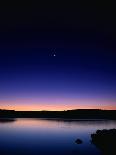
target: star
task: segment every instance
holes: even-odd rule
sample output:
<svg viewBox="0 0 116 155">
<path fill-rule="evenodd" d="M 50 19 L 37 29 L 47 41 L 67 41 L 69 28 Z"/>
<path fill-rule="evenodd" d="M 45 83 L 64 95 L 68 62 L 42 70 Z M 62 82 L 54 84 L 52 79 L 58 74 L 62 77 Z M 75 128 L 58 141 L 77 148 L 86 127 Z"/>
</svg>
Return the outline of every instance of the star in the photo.
<svg viewBox="0 0 116 155">
<path fill-rule="evenodd" d="M 52 49 L 51 53 L 50 54 L 51 57 L 56 57 L 57 55 L 56 51 L 54 50 L 56 49 Z"/>
</svg>

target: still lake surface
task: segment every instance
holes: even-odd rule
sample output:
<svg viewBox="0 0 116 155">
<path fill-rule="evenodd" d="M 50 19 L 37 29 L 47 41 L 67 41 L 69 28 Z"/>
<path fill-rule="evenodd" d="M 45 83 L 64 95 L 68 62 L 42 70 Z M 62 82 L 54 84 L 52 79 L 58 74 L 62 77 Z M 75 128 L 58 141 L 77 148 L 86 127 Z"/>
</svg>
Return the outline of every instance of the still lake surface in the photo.
<svg viewBox="0 0 116 155">
<path fill-rule="evenodd" d="M 85 155 L 101 155 L 100 150 L 99 150 L 92 144 L 91 143 L 91 134 L 95 132 L 99 129 L 107 129 L 116 128 L 116 121 L 106 120 L 87 120 L 83 121 L 79 120 L 76 121 L 72 120 L 63 120 L 35 119 L 24 119 L 20 118 L 13 121 L 0 121 L 0 155 L 53 155 Z M 79 138 L 83 141 L 83 143 L 79 145 L 75 143 L 75 140 Z"/>
</svg>

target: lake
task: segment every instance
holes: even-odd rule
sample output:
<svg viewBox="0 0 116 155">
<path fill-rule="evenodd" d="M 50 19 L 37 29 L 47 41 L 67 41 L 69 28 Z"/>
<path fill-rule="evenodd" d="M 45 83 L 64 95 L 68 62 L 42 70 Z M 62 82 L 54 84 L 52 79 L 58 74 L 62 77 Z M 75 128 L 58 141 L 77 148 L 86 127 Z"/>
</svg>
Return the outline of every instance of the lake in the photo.
<svg viewBox="0 0 116 155">
<path fill-rule="evenodd" d="M 106 120 L 65 120 L 61 119 L 57 120 L 53 119 L 54 120 L 46 119 L 29 119 L 31 118 L 26 119 L 18 118 L 19 119 L 7 121 L 9 120 L 4 121 L 0 121 L 0 155 L 48 155 L 46 154 L 55 155 L 87 155 L 100 155 L 100 150 L 99 150 L 92 144 L 91 143 L 91 134 L 97 130 L 100 129 L 107 129 L 116 128 L 116 121 Z M 77 144 L 74 142 L 78 139 L 80 139 L 84 142 L 81 144 Z"/>
</svg>

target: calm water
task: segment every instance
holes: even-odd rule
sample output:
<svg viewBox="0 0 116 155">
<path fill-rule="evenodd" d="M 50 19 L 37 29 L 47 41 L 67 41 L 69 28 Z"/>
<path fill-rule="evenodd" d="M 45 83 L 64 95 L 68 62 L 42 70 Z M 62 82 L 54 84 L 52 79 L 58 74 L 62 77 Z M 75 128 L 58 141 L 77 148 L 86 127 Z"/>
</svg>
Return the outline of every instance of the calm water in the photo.
<svg viewBox="0 0 116 155">
<path fill-rule="evenodd" d="M 90 141 L 91 139 L 90 135 L 98 129 L 104 129 L 116 128 L 116 121 L 71 121 L 55 120 L 35 119 L 16 119 L 16 121 L 4 122 L 0 122 L 0 155 L 45 155 L 49 154 L 52 155 L 69 155 L 73 154 L 82 155 L 100 155 L 100 151 L 93 145 L 92 145 Z M 79 138 L 83 140 L 83 144 L 79 145 L 75 143 L 75 140 Z"/>
</svg>

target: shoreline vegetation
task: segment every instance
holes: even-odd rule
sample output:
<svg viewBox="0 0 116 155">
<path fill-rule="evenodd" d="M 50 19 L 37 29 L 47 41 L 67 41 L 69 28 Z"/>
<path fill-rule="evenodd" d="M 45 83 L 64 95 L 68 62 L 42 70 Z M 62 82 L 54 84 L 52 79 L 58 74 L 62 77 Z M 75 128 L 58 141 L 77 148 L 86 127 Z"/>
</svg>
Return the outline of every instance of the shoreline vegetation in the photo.
<svg viewBox="0 0 116 155">
<path fill-rule="evenodd" d="M 63 111 L 22 111 L 8 110 L 4 110 L 0 109 L 0 118 L 40 118 L 57 119 L 57 118 L 62 119 L 90 119 L 90 120 L 93 119 L 99 120 L 100 119 L 109 119 L 116 120 L 116 110 L 108 110 L 92 109 L 79 109 Z"/>
</svg>

